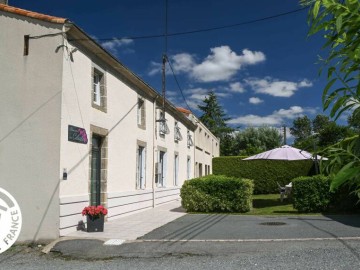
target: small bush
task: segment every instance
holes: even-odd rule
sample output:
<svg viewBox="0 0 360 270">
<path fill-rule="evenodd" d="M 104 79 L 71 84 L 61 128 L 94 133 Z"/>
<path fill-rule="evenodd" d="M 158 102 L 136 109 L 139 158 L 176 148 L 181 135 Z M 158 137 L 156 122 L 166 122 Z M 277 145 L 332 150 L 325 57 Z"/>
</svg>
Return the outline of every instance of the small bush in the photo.
<svg viewBox="0 0 360 270">
<path fill-rule="evenodd" d="M 331 212 L 352 212 L 352 213 L 360 211 L 360 207 L 359 198 L 354 191 L 355 191 L 355 187 L 350 187 L 345 185 L 340 187 L 333 193 L 332 192 L 331 201 L 328 207 L 328 211 Z"/>
<path fill-rule="evenodd" d="M 301 212 L 319 212 L 326 211 L 331 201 L 332 195 L 329 190 L 330 190 L 330 178 L 322 175 L 317 175 L 310 177 L 299 177 L 292 180 L 292 192 L 293 204 L 294 208 Z"/>
<path fill-rule="evenodd" d="M 229 177 L 218 175 L 211 175 L 203 177 L 192 179 L 184 182 L 180 192 L 182 206 L 189 212 L 247 212 L 251 210 L 252 202 L 253 184 L 251 180 L 245 179 L 240 179 L 233 177 Z"/>
</svg>

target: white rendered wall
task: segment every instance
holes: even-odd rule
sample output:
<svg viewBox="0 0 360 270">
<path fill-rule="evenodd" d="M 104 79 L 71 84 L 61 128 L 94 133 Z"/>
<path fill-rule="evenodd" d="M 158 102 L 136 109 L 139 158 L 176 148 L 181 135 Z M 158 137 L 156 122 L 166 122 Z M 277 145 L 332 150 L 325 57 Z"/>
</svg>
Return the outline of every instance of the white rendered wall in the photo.
<svg viewBox="0 0 360 270">
<path fill-rule="evenodd" d="M 167 115 L 170 134 L 163 139 L 159 139 L 154 132 L 155 126 L 155 115 L 158 111 L 152 99 L 147 97 L 141 90 L 131 84 L 125 83 L 126 79 L 115 73 L 92 54 L 80 49 L 73 54 L 73 63 L 65 53 L 63 69 L 63 83 L 61 125 L 61 156 L 60 169 L 67 169 L 68 175 L 67 180 L 62 180 L 60 186 L 60 227 L 62 235 L 75 230 L 79 221 L 86 221 L 81 215 L 82 208 L 89 203 L 89 155 L 91 138 L 90 133 L 90 125 L 108 130 L 107 194 L 108 220 L 110 220 L 179 198 L 179 189 L 186 178 L 187 170 L 187 156 L 191 156 L 191 161 L 194 162 L 194 147 L 187 148 L 186 127 L 179 122 L 183 138 L 179 143 L 174 143 L 174 125 L 175 121 L 172 115 Z M 107 100 L 107 112 L 105 113 L 92 107 L 92 83 L 91 70 L 94 65 L 106 75 Z M 158 146 L 166 148 L 168 153 L 168 179 L 166 188 L 153 189 L 154 164 L 157 160 Z M 146 157 L 146 175 L 145 189 L 136 189 L 136 159 L 138 144 L 145 145 Z M 81 144 L 68 141 L 68 125 L 78 126 L 85 129 L 89 140 L 89 144 Z M 137 122 L 137 104 L 139 96 L 145 101 L 146 119 L 145 129 L 139 128 Z M 179 185 L 175 187 L 173 182 L 174 158 L 175 151 L 179 156 Z M 70 52 L 74 45 L 67 44 Z"/>
<path fill-rule="evenodd" d="M 214 136 L 205 126 L 205 125 L 198 121 L 198 126 L 195 132 L 195 175 L 197 178 L 200 174 L 199 169 L 199 164 L 202 164 L 202 176 L 205 176 L 205 165 L 209 166 L 210 170 L 209 174 L 213 173 L 212 172 L 212 157 L 218 157 L 220 153 L 220 143 L 219 139 Z"/>
<path fill-rule="evenodd" d="M 1 83 L 0 118 L 0 186 L 10 192 L 18 202 L 21 208 L 23 219 L 21 233 L 18 242 L 56 239 L 59 234 L 59 192 L 58 188 L 60 174 L 59 170 L 60 148 L 60 118 L 62 63 L 62 52 L 55 52 L 58 45 L 62 44 L 62 35 L 29 40 L 29 55 L 23 57 L 24 41 L 24 34 L 33 36 L 54 33 L 62 31 L 61 25 L 48 23 L 7 13 L 0 11 L 0 79 Z"/>
</svg>

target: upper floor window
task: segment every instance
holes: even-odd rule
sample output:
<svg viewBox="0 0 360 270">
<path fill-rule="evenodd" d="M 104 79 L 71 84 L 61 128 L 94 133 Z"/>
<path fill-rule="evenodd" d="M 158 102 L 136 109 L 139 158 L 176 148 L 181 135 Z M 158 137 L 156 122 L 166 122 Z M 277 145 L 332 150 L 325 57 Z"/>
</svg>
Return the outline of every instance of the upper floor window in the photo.
<svg viewBox="0 0 360 270">
<path fill-rule="evenodd" d="M 187 145 L 189 149 L 191 146 L 193 146 L 193 142 L 192 137 L 190 131 L 187 131 Z"/>
<path fill-rule="evenodd" d="M 104 73 L 93 67 L 92 72 L 92 105 L 93 107 L 102 111 L 105 112 L 107 111 L 106 104 L 106 92 L 105 81 L 105 77 Z"/>
<path fill-rule="evenodd" d="M 174 131 L 174 138 L 175 142 L 181 141 L 182 140 L 182 136 L 181 134 L 179 125 L 177 121 L 175 122 Z"/>
<path fill-rule="evenodd" d="M 93 100 L 94 104 L 98 105 L 99 107 L 101 104 L 101 100 L 100 85 L 100 81 L 102 76 L 98 73 L 94 73 L 93 80 Z"/>
<path fill-rule="evenodd" d="M 137 123 L 139 128 L 145 129 L 146 118 L 145 117 L 145 103 L 144 99 L 140 98 L 138 98 L 137 109 Z"/>
<path fill-rule="evenodd" d="M 169 129 L 167 125 L 165 117 L 164 112 L 161 111 L 159 115 L 159 120 L 157 120 L 159 123 L 159 132 L 161 136 L 166 136 L 164 135 L 169 133 Z"/>
</svg>

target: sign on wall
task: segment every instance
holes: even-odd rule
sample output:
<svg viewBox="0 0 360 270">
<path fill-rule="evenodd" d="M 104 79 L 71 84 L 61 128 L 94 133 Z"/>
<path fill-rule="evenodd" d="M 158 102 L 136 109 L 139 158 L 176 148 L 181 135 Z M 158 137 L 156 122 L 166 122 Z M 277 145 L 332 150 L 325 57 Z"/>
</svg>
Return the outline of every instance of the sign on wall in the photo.
<svg viewBox="0 0 360 270">
<path fill-rule="evenodd" d="M 70 141 L 78 143 L 87 144 L 88 140 L 86 132 L 86 130 L 82 128 L 70 125 L 68 125 L 68 141 Z"/>
</svg>

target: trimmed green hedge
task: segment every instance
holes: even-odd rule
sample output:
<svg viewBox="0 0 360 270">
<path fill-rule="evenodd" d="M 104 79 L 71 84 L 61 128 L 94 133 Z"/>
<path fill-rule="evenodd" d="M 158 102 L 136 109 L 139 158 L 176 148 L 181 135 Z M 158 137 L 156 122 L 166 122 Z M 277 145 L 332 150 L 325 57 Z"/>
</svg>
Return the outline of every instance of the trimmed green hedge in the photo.
<svg viewBox="0 0 360 270">
<path fill-rule="evenodd" d="M 346 186 L 340 188 L 334 192 L 330 192 L 330 188 L 331 178 L 320 175 L 309 177 L 301 177 L 293 179 L 292 196 L 294 208 L 301 212 L 359 212 L 360 206 L 358 203 L 359 198 L 354 194 L 353 189 Z"/>
<path fill-rule="evenodd" d="M 218 175 L 210 175 L 206 176 L 185 181 L 181 189 L 180 194 L 182 206 L 189 212 L 247 212 L 251 210 L 252 204 L 253 182 L 247 179 L 240 179 L 233 177 L 229 177 Z"/>
<path fill-rule="evenodd" d="M 234 177 L 250 179 L 254 180 L 254 194 L 269 194 L 278 192 L 278 188 L 277 181 L 281 186 L 288 184 L 295 178 L 301 176 L 308 176 L 314 174 L 313 161 L 311 160 L 298 160 L 294 161 L 276 160 L 243 160 L 239 157 L 218 157 L 213 159 L 213 173 L 217 175 L 224 175 Z"/>
<path fill-rule="evenodd" d="M 331 200 L 330 185 L 331 179 L 322 175 L 317 175 L 310 177 L 300 177 L 293 179 L 292 184 L 292 194 L 293 204 L 294 208 L 301 212 L 321 212 L 327 210 L 329 204 Z"/>
</svg>

